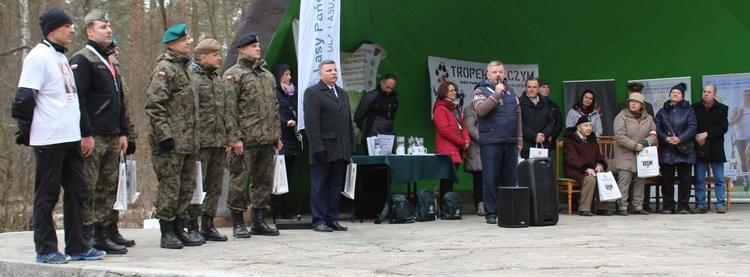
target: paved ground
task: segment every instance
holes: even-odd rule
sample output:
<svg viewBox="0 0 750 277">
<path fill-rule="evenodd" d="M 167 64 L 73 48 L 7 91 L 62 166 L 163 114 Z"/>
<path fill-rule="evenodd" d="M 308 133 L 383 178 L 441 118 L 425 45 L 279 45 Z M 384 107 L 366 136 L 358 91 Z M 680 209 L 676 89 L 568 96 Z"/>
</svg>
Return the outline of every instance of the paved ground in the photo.
<svg viewBox="0 0 750 277">
<path fill-rule="evenodd" d="M 628 276 L 748 276 L 750 272 L 750 219 L 750 205 L 734 204 L 730 213 L 722 215 L 713 213 L 702 215 L 596 216 L 591 218 L 561 215 L 558 226 L 509 229 L 486 224 L 481 216 L 468 215 L 462 220 L 402 224 L 342 223 L 350 228 L 348 232 L 320 233 L 307 230 L 283 230 L 280 237 L 253 236 L 249 239 L 232 239 L 228 242 L 211 242 L 199 247 L 190 247 L 180 250 L 159 249 L 159 230 L 123 229 L 122 234 L 138 242 L 126 255 L 111 255 L 100 261 L 86 262 L 72 262 L 66 265 L 44 265 L 35 263 L 31 232 L 0 233 L 0 276 L 305 276 L 370 276 L 374 275 L 459 276 Z M 232 235 L 230 228 L 220 228 L 221 233 Z"/>
</svg>

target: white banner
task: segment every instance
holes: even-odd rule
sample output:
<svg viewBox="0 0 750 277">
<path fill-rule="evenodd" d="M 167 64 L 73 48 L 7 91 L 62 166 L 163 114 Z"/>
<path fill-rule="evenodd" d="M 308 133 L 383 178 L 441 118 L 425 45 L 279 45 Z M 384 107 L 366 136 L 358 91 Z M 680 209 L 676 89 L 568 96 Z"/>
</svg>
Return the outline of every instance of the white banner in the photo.
<svg viewBox="0 0 750 277">
<path fill-rule="evenodd" d="M 672 87 L 680 83 L 685 83 L 687 86 L 687 91 L 684 97 L 685 100 L 690 101 L 692 92 L 691 85 L 691 77 L 676 77 L 674 78 L 662 78 L 654 79 L 630 80 L 627 82 L 639 82 L 643 83 L 644 87 L 642 91 L 646 102 L 653 104 L 654 114 L 656 114 L 661 109 L 662 109 L 665 102 L 669 101 L 669 94 Z"/>
<path fill-rule="evenodd" d="M 341 53 L 343 61 L 339 67 L 339 71 L 344 84 L 343 88 L 349 93 L 351 102 L 353 92 L 360 94 L 375 89 L 377 85 L 377 73 L 380 61 L 388 54 L 381 46 L 375 44 L 363 44 L 352 53 Z M 354 105 L 351 109 L 356 109 L 356 105 Z"/>
<path fill-rule="evenodd" d="M 459 94 L 464 94 L 464 108 L 472 102 L 473 98 L 474 87 L 486 76 L 486 69 L 489 61 L 483 63 L 457 60 L 438 57 L 428 56 L 428 68 L 430 77 L 431 89 L 431 102 L 434 106 L 437 94 L 437 89 L 443 81 L 450 81 L 457 84 L 457 89 Z M 518 65 L 504 64 L 508 85 L 513 88 L 518 97 L 525 89 L 525 83 L 527 79 L 539 76 L 538 64 Z"/>
<path fill-rule="evenodd" d="M 318 72 L 318 64 L 324 60 L 332 60 L 337 64 L 337 68 L 341 68 L 339 56 L 340 46 L 340 0 L 301 0 L 300 9 L 299 43 L 297 48 L 298 68 L 299 101 L 303 104 L 304 98 L 304 91 L 310 86 L 314 85 L 319 81 Z M 298 129 L 304 129 L 304 105 L 298 105 Z M 339 77 L 336 85 L 343 86 L 343 78 Z"/>
<path fill-rule="evenodd" d="M 727 161 L 725 164 L 724 172 L 726 177 L 730 177 L 734 180 L 733 185 L 732 195 L 740 195 L 747 197 L 750 186 L 747 181 L 750 176 L 750 164 L 742 163 L 749 160 L 746 153 L 750 147 L 748 145 L 750 141 L 750 73 L 735 74 L 703 76 L 703 85 L 712 84 L 716 86 L 717 90 L 717 101 L 729 107 L 729 129 L 725 136 L 724 148 Z M 740 148 L 744 146 L 745 150 Z"/>
</svg>

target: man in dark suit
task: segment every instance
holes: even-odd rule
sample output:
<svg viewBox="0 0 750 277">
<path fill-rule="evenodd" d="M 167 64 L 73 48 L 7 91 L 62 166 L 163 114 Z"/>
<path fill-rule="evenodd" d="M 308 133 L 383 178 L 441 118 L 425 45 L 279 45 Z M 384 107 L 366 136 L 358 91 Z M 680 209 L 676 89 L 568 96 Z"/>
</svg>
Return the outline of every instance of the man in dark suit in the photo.
<svg viewBox="0 0 750 277">
<path fill-rule="evenodd" d="M 345 231 L 349 228 L 340 225 L 338 221 L 339 215 L 339 201 L 345 178 L 347 165 L 355 152 L 354 139 L 354 132 L 347 92 L 335 84 L 338 78 L 336 63 L 330 60 L 324 60 L 319 64 L 318 73 L 320 80 L 317 84 L 306 89 L 304 96 L 304 117 L 309 144 L 311 171 L 311 209 L 314 231 L 322 232 Z"/>
</svg>

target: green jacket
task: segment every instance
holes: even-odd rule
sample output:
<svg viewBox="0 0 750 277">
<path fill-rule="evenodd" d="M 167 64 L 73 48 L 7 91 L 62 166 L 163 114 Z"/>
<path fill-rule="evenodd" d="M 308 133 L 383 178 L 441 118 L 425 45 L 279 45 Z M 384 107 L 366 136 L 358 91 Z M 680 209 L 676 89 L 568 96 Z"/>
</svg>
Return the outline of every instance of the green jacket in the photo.
<svg viewBox="0 0 750 277">
<path fill-rule="evenodd" d="M 195 88 L 199 95 L 199 117 L 201 130 L 200 137 L 200 148 L 221 147 L 232 144 L 227 141 L 226 116 L 226 95 L 223 88 L 221 80 L 215 68 L 200 64 L 194 60 L 189 71 L 191 80 Z"/>
<path fill-rule="evenodd" d="M 187 67 L 191 59 L 187 56 L 180 55 L 168 49 L 166 53 L 157 58 L 156 66 L 152 72 L 149 83 L 146 89 L 146 105 L 145 110 L 150 120 L 151 130 L 149 141 L 154 152 L 162 152 L 157 143 L 170 138 L 174 139 L 174 149 L 170 152 L 181 154 L 197 154 L 200 146 L 198 137 L 200 130 L 198 115 L 199 97 L 191 83 Z"/>
<path fill-rule="evenodd" d="M 241 139 L 245 146 L 251 146 L 275 144 L 281 137 L 279 108 L 276 96 L 276 82 L 274 76 L 264 68 L 265 61 L 241 57 L 236 64 L 227 70 L 223 76 L 223 83 L 227 96 L 227 128 L 229 141 L 233 143 Z"/>
</svg>

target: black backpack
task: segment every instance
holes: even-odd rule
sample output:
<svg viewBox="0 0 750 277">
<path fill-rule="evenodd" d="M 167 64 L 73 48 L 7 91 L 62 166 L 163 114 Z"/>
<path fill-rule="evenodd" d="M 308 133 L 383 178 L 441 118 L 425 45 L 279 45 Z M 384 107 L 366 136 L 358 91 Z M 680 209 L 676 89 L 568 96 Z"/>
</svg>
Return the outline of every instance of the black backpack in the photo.
<svg viewBox="0 0 750 277">
<path fill-rule="evenodd" d="M 419 189 L 417 195 L 416 220 L 421 222 L 426 221 L 434 221 L 436 218 L 436 207 L 434 195 L 433 191 L 424 189 Z"/>
<path fill-rule="evenodd" d="M 393 211 L 393 218 L 389 223 L 414 223 L 416 220 L 416 216 L 415 216 L 410 203 L 403 194 L 394 194 L 391 199 L 391 208 Z M 379 224 L 384 221 L 388 218 L 389 208 L 387 202 L 381 212 L 381 213 L 375 221 L 374 224 Z"/>
<path fill-rule="evenodd" d="M 441 208 L 441 219 L 462 219 L 462 212 L 463 204 L 461 196 L 457 193 L 453 192 L 447 192 L 443 197 Z"/>
</svg>

